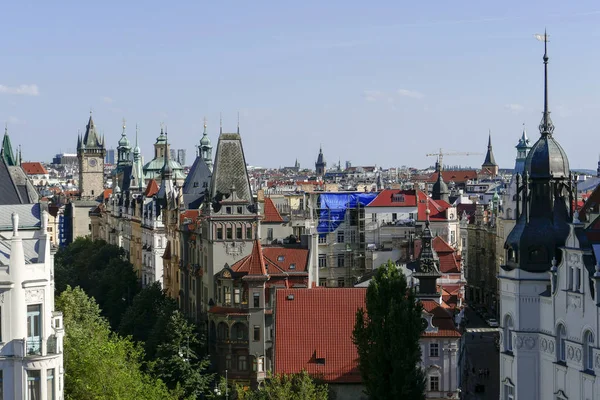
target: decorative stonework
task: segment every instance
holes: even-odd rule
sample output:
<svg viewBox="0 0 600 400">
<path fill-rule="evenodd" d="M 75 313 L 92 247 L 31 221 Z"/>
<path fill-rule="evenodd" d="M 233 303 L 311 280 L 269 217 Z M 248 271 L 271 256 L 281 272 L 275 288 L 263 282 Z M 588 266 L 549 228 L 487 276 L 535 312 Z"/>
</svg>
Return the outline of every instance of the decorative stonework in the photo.
<svg viewBox="0 0 600 400">
<path fill-rule="evenodd" d="M 567 308 L 575 310 L 576 309 L 581 307 L 581 297 L 577 295 L 573 295 L 569 294 L 567 297 Z"/>
<path fill-rule="evenodd" d="M 570 254 L 569 255 L 569 262 L 572 264 L 579 264 L 580 262 L 580 256 L 581 255 L 572 253 Z"/>
<path fill-rule="evenodd" d="M 549 353 L 552 354 L 554 353 L 554 350 L 555 346 L 554 341 L 549 341 L 548 344 Z"/>
<path fill-rule="evenodd" d="M 225 248 L 227 254 L 235 257 L 240 255 L 240 253 L 241 255 L 244 247 L 245 247 L 245 243 L 243 242 L 234 242 L 228 243 L 224 242 L 223 244 Z"/>
<path fill-rule="evenodd" d="M 596 357 L 595 364 L 596 368 L 600 368 L 600 354 L 596 355 Z"/>
<path fill-rule="evenodd" d="M 523 346 L 523 338 L 522 338 L 519 336 L 517 336 L 516 339 L 516 345 L 517 349 L 521 349 Z"/>
<path fill-rule="evenodd" d="M 37 289 L 27 289 L 25 293 L 25 299 L 26 303 L 38 303 L 43 302 L 44 296 L 44 289 L 39 288 Z"/>
<path fill-rule="evenodd" d="M 541 342 L 541 347 L 544 352 L 547 352 L 548 348 L 548 343 L 547 339 L 543 338 L 542 337 L 540 344 Z"/>
<path fill-rule="evenodd" d="M 569 346 L 567 350 L 567 356 L 569 360 L 573 360 L 574 356 L 574 348 L 571 346 Z"/>
<path fill-rule="evenodd" d="M 531 350 L 532 349 L 535 347 L 535 338 L 531 337 L 526 337 L 524 340 L 525 347 Z"/>
<path fill-rule="evenodd" d="M 575 354 L 575 360 L 579 362 L 580 362 L 582 357 L 582 353 L 581 349 L 577 348 L 579 349 L 576 349 Z"/>
<path fill-rule="evenodd" d="M 0 304 L 3 304 L 4 303 L 4 299 L 5 293 L 4 291 L 0 293 Z"/>
</svg>

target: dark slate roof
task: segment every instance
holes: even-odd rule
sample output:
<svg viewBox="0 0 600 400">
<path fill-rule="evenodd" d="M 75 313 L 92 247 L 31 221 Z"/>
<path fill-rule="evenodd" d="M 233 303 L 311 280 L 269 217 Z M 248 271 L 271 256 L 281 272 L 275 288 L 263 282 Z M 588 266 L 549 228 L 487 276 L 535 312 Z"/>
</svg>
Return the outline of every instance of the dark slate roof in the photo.
<svg viewBox="0 0 600 400">
<path fill-rule="evenodd" d="M 196 158 L 188 173 L 183 186 L 183 199 L 188 209 L 194 209 L 199 208 L 206 190 L 210 186 L 212 174 L 205 160 L 199 154 Z"/>
<path fill-rule="evenodd" d="M 88 123 L 86 127 L 86 131 L 83 139 L 83 143 L 86 148 L 99 148 L 103 147 L 101 141 L 100 141 L 96 131 L 95 125 L 93 121 L 91 114 Z"/>
<path fill-rule="evenodd" d="M 528 173 L 530 178 L 566 178 L 570 175 L 569 161 L 563 149 L 557 141 L 550 135 L 542 135 L 529 152 L 528 156 L 525 163 L 525 168 Z"/>
<path fill-rule="evenodd" d="M 491 139 L 491 134 L 489 135 L 488 144 L 488 149 L 486 155 L 485 162 L 484 160 L 483 166 L 497 166 L 493 152 L 492 148 Z"/>
<path fill-rule="evenodd" d="M 0 157 L 0 189 L 0 205 L 28 204 L 35 203 L 39 200 L 39 196 L 35 188 L 30 181 L 25 173 L 20 166 L 8 166 L 6 160 L 2 157 Z"/>
<path fill-rule="evenodd" d="M 238 198 L 252 203 L 252 196 L 240 134 L 234 133 L 222 133 L 219 138 L 215 157 L 214 166 L 211 182 L 211 197 L 215 197 L 218 193 L 225 194 L 229 194 L 234 186 Z"/>
</svg>

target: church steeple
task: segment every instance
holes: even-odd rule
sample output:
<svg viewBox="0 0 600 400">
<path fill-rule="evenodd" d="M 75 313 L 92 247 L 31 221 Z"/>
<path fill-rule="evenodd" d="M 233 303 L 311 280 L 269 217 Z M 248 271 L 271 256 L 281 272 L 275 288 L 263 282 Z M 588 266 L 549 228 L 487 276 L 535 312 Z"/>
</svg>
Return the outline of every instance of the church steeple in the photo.
<svg viewBox="0 0 600 400">
<path fill-rule="evenodd" d="M 5 163 L 9 166 L 16 166 L 17 164 L 15 154 L 12 149 L 10 138 L 8 134 L 7 123 L 5 126 L 5 131 L 2 143 L 2 147 L 0 150 L 0 154 L 4 159 Z"/>
<path fill-rule="evenodd" d="M 498 166 L 495 161 L 495 158 L 493 152 L 491 138 L 491 131 L 489 131 L 488 142 L 487 150 L 485 159 L 482 165 L 482 169 L 485 173 L 489 174 L 494 178 L 498 173 Z"/>
<path fill-rule="evenodd" d="M 204 122 L 204 126 L 203 135 L 200 141 L 199 151 L 201 156 L 208 166 L 211 171 L 213 167 L 212 154 L 212 145 L 209 137 L 207 131 L 207 122 L 205 117 Z"/>
<path fill-rule="evenodd" d="M 325 174 L 326 162 L 323 154 L 322 147 L 321 145 L 320 148 L 316 163 L 315 162 L 316 175 L 320 177 L 321 177 Z"/>
<path fill-rule="evenodd" d="M 449 190 L 447 184 L 443 181 L 442 166 L 439 162 L 436 162 L 436 173 L 438 174 L 437 179 L 432 188 L 432 198 L 435 200 L 442 200 L 449 203 Z"/>
<path fill-rule="evenodd" d="M 419 284 L 417 296 L 421 298 L 429 298 L 439 300 L 440 295 L 437 288 L 437 279 L 442 276 L 439 269 L 439 258 L 433 246 L 433 236 L 430 227 L 430 222 L 429 217 L 430 213 L 429 204 L 430 199 L 426 199 L 427 203 L 426 216 L 426 223 L 421 238 L 421 251 L 417 260 L 417 268 L 413 275 L 414 277 L 419 279 Z"/>
<path fill-rule="evenodd" d="M 568 224 L 572 218 L 573 188 L 568 159 L 560 144 L 553 138 L 554 125 L 550 119 L 548 101 L 548 73 L 547 34 L 536 36 L 544 42 L 544 109 L 542 121 L 540 125 L 540 137 L 530 150 L 526 158 L 522 185 L 519 184 L 519 175 L 516 180 L 518 198 L 522 199 L 522 206 L 519 219 L 507 239 L 505 244 L 507 265 L 502 268 L 509 269 L 519 268 L 529 272 L 547 272 L 550 268 L 553 257 L 560 263 L 562 256 L 560 247 L 564 245 L 569 232 Z"/>
</svg>

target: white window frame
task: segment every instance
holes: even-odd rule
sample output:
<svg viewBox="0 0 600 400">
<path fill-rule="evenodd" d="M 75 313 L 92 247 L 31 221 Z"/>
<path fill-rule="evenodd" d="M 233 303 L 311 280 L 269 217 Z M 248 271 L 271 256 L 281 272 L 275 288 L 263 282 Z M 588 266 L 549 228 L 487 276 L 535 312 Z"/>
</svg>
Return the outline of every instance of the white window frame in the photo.
<svg viewBox="0 0 600 400">
<path fill-rule="evenodd" d="M 567 333 L 565 325 L 561 323 L 557 328 L 556 340 L 557 348 L 557 361 L 560 362 L 566 363 L 566 345 Z"/>
<path fill-rule="evenodd" d="M 515 390 L 514 386 L 508 383 L 504 383 L 503 386 L 503 400 L 514 400 L 515 398 L 514 392 Z"/>
<path fill-rule="evenodd" d="M 429 343 L 429 357 L 432 358 L 439 358 L 440 350 L 439 352 L 440 348 L 439 343 L 435 342 L 431 342 L 433 343 Z"/>
<path fill-rule="evenodd" d="M 441 382 L 440 375 L 438 374 L 433 374 L 428 376 L 428 391 L 433 392 L 439 392 L 441 387 Z M 436 379 L 437 388 L 435 390 L 432 385 L 433 383 L 433 379 Z"/>
<path fill-rule="evenodd" d="M 591 330 L 587 330 L 584 335 L 583 341 L 584 357 L 584 370 L 592 371 L 594 368 L 593 349 L 595 341 L 594 335 Z"/>
</svg>

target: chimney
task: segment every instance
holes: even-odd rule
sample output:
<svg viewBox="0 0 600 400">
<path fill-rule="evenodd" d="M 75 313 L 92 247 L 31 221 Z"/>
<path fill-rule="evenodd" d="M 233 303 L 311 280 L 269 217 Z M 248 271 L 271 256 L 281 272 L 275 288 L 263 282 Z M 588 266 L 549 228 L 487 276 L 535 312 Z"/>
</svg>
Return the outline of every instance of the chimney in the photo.
<svg viewBox="0 0 600 400">
<path fill-rule="evenodd" d="M 318 232 L 315 226 L 314 221 L 307 221 L 307 229 L 309 233 L 308 247 L 309 251 L 309 259 L 307 268 L 308 270 L 308 288 L 319 287 L 318 270 Z"/>
<path fill-rule="evenodd" d="M 22 240 L 18 235 L 19 217 L 17 213 L 12 214 L 13 235 L 10 242 L 9 274 L 14 284 L 12 291 L 12 298 L 10 312 L 9 314 L 17 317 L 13 319 L 10 330 L 12 339 L 26 339 L 26 322 L 27 308 L 25 298 L 25 290 L 22 285 L 23 281 L 26 277 L 24 252 Z"/>
</svg>

